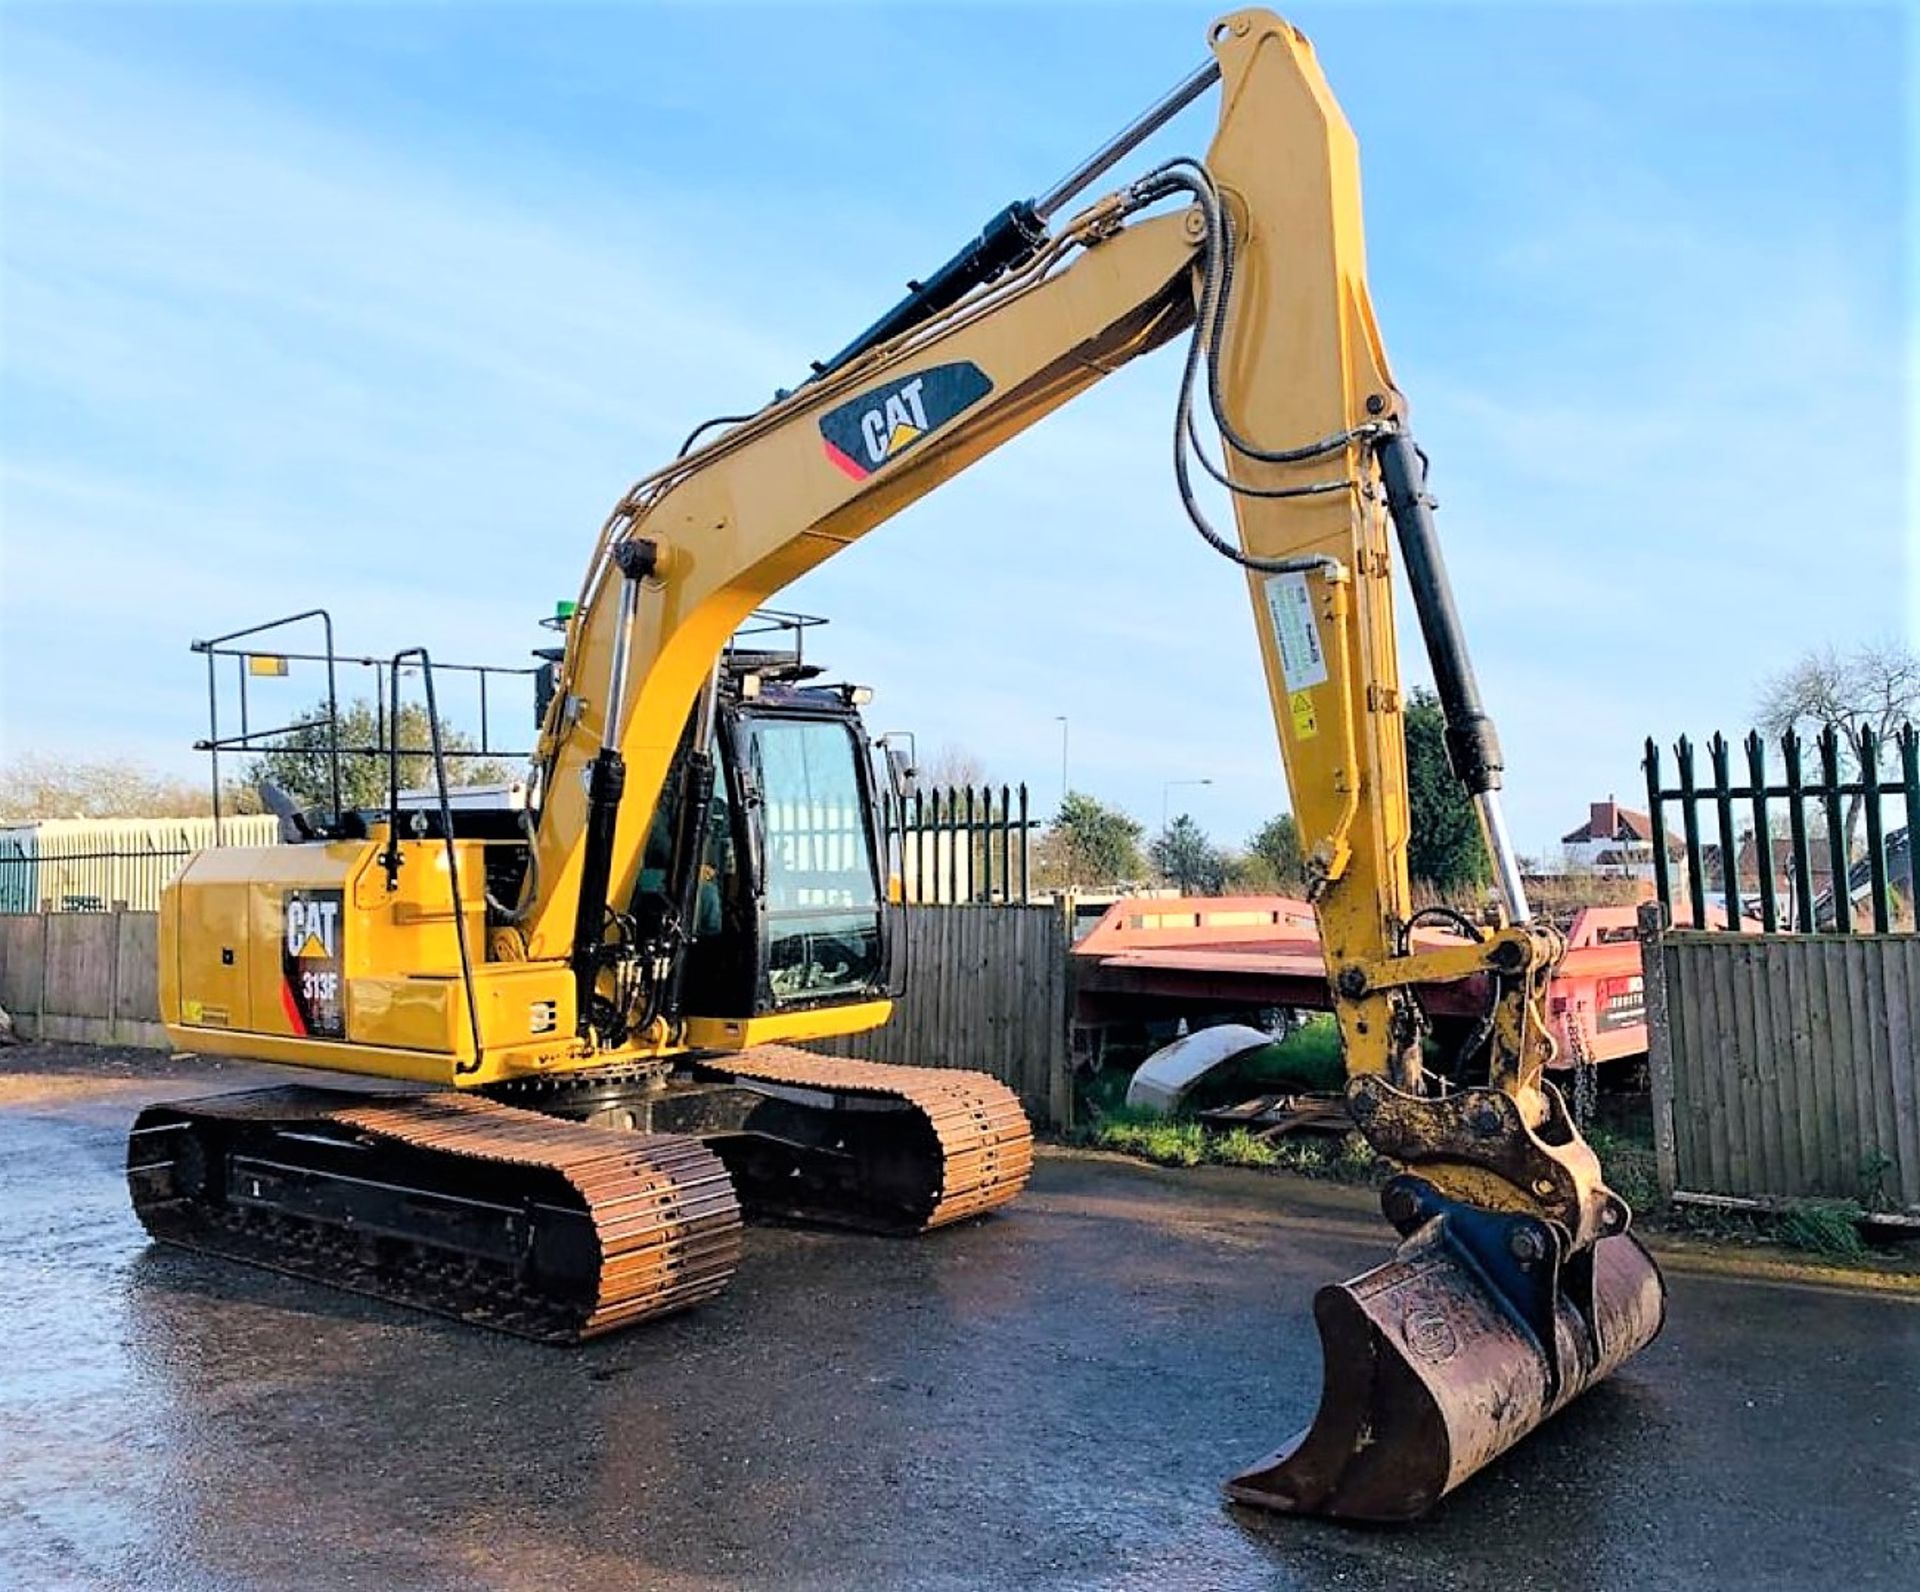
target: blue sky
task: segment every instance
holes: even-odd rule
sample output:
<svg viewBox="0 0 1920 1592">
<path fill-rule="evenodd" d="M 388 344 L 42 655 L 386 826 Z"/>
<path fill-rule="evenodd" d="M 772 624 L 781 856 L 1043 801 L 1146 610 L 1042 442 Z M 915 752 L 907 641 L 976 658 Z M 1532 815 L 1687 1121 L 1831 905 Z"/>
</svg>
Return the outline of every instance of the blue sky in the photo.
<svg viewBox="0 0 1920 1592">
<path fill-rule="evenodd" d="M 757 404 L 855 331 L 1009 199 L 1034 193 L 1198 62 L 1212 7 L 60 6 L 6 3 L 0 42 L 0 753 L 122 754 L 190 773 L 205 704 L 189 639 L 316 603 L 334 609 L 346 649 L 513 661 L 542 639 L 531 620 L 571 593 L 606 507 L 707 415 Z M 1758 679 L 1805 646 L 1920 633 L 1920 567 L 1911 482 L 1913 31 L 1901 6 L 1303 6 L 1297 10 L 1362 141 L 1375 303 L 1433 469 L 1452 574 L 1508 755 L 1513 824 L 1524 850 L 1544 849 L 1600 796 L 1636 792 L 1641 738 L 1745 727 Z M 790 603 L 833 618 L 820 652 L 878 692 L 873 725 L 971 749 L 992 773 L 1058 798 L 1061 714 L 1070 718 L 1071 780 L 1157 823 L 1167 780 L 1211 778 L 1172 796 L 1228 841 L 1286 804 L 1243 583 L 1181 520 L 1167 452 L 1178 357 L 1169 350 L 1129 368 L 794 588 Z M 1158 150 L 1204 151 L 1210 101 L 1163 134 Z M 283 703 L 311 700 L 318 682 L 294 677 Z"/>
</svg>

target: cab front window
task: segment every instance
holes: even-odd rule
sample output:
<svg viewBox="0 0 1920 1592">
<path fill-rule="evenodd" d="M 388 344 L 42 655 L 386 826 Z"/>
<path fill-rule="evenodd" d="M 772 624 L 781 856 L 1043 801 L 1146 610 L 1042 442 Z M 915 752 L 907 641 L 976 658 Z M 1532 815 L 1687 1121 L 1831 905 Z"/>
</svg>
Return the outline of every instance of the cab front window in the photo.
<svg viewBox="0 0 1920 1592">
<path fill-rule="evenodd" d="M 754 719 L 750 729 L 754 780 L 760 799 L 769 987 L 777 1004 L 799 1003 L 869 989 L 881 982 L 881 910 L 868 802 L 860 775 L 861 748 L 849 727 L 837 721 L 767 718 Z"/>
</svg>

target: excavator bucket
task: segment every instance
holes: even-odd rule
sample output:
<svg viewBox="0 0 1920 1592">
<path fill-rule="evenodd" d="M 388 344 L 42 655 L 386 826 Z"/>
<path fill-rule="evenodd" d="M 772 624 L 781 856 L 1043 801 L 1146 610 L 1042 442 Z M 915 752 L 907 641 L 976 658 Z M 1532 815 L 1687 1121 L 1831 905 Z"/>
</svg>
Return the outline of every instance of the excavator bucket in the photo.
<svg viewBox="0 0 1920 1592">
<path fill-rule="evenodd" d="M 1373 1522 L 1412 1520 L 1653 1339 L 1664 1320 L 1664 1287 L 1655 1264 L 1636 1239 L 1621 1233 L 1567 1258 L 1548 1222 L 1450 1207 L 1427 1217 L 1389 1262 L 1343 1284 L 1324 1287 L 1315 1300 L 1315 1315 L 1323 1347 L 1325 1387 L 1313 1425 L 1227 1485 L 1235 1502 L 1285 1512 Z"/>
</svg>

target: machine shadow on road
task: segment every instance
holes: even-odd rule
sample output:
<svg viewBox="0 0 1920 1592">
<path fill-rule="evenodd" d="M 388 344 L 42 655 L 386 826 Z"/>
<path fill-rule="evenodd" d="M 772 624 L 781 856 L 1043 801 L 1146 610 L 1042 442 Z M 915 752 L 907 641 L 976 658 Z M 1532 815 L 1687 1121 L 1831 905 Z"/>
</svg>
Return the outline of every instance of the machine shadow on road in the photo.
<svg viewBox="0 0 1920 1592">
<path fill-rule="evenodd" d="M 1633 1477 L 1653 1469 L 1668 1420 L 1658 1392 L 1622 1375 L 1595 1388 L 1442 1501 L 1420 1522 L 1394 1526 L 1360 1525 L 1281 1515 L 1229 1503 L 1224 1511 L 1270 1565 L 1314 1586 L 1361 1569 L 1388 1585 L 1454 1586 L 1530 1585 L 1566 1592 L 1594 1592 L 1633 1583 L 1622 1567 L 1646 1536 L 1646 1522 L 1621 1494 L 1635 1491 Z M 1515 1545 L 1525 1544 L 1525 1570 L 1515 1578 Z"/>
</svg>

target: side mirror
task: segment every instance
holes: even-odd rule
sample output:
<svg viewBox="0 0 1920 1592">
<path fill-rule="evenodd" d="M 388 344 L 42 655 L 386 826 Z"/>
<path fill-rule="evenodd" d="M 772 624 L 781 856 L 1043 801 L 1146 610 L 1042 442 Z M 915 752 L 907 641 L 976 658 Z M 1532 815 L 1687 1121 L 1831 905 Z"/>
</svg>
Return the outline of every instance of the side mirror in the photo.
<svg viewBox="0 0 1920 1592">
<path fill-rule="evenodd" d="M 904 798 L 911 793 L 916 776 L 916 771 L 905 753 L 895 746 L 885 748 L 890 781 L 896 798 Z"/>
<path fill-rule="evenodd" d="M 877 744 L 885 754 L 889 784 L 896 801 L 903 801 L 912 793 L 917 775 L 914 754 L 914 739 L 911 732 L 889 732 L 879 737 Z"/>
</svg>

